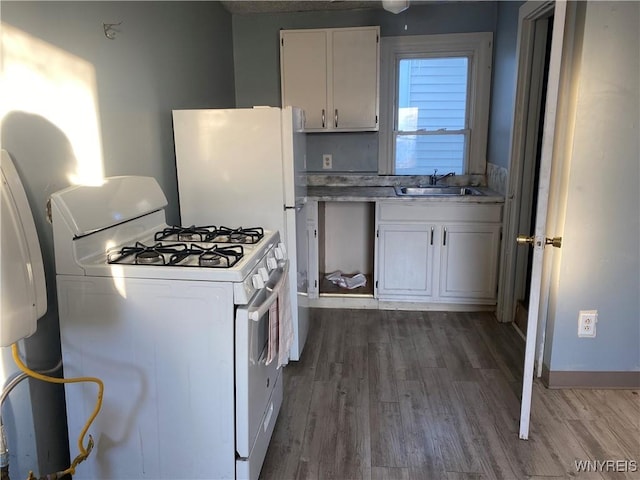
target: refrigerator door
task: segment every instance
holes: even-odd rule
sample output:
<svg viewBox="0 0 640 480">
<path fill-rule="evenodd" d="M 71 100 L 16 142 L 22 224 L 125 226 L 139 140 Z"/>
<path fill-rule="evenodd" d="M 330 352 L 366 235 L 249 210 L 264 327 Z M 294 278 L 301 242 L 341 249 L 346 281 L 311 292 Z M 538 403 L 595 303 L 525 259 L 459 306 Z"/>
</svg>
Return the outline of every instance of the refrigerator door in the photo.
<svg viewBox="0 0 640 480">
<path fill-rule="evenodd" d="M 173 111 L 175 147 L 181 221 L 182 225 L 210 225 L 233 227 L 248 227 L 261 226 L 268 229 L 282 231 L 284 227 L 283 221 L 284 194 L 281 110 L 277 108 L 255 108 L 253 109 L 185 110 Z"/>
<path fill-rule="evenodd" d="M 291 359 L 298 360 L 306 337 L 300 338 L 298 325 L 298 289 L 296 205 L 304 201 L 306 194 L 305 156 L 306 152 L 305 135 L 302 130 L 302 111 L 296 108 L 255 107 L 251 109 L 187 110 L 173 110 L 173 119 L 181 224 L 186 225 L 211 225 L 233 227 L 262 227 L 269 230 L 278 230 L 284 240 L 290 262 L 290 281 L 294 336 Z M 306 334 L 306 323 L 301 331 Z"/>
</svg>

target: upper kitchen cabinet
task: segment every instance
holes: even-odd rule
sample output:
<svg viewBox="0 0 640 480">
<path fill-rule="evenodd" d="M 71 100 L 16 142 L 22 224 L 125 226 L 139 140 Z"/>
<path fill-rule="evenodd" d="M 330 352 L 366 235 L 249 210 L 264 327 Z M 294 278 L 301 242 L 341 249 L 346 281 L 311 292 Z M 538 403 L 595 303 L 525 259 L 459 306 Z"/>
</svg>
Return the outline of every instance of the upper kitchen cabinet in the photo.
<svg viewBox="0 0 640 480">
<path fill-rule="evenodd" d="M 367 27 L 294 30 L 281 30 L 280 38 L 281 93 L 283 106 L 297 106 L 304 109 L 306 120 L 306 132 L 378 131 L 379 93 L 379 27 Z"/>
</svg>

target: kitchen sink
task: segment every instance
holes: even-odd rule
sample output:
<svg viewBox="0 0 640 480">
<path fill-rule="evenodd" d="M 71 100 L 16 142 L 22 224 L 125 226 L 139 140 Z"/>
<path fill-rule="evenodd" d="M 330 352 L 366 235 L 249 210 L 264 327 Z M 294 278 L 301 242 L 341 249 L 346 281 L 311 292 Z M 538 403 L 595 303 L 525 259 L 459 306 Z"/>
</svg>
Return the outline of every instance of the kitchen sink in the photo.
<svg viewBox="0 0 640 480">
<path fill-rule="evenodd" d="M 415 187 L 399 186 L 395 186 L 396 195 L 399 196 L 468 196 L 466 195 L 479 196 L 484 195 L 484 193 L 477 189 L 472 187 L 448 186 L 419 186 Z"/>
</svg>

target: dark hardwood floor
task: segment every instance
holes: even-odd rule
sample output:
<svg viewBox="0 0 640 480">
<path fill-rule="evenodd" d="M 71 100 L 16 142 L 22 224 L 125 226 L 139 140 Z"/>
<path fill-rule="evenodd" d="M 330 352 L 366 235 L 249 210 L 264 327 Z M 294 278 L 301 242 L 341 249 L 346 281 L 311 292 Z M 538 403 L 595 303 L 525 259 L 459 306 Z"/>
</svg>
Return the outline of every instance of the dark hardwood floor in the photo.
<svg viewBox="0 0 640 480">
<path fill-rule="evenodd" d="M 640 479 L 640 396 L 636 390 L 549 390 L 536 380 L 534 387 L 530 436 L 528 442 L 518 439 L 519 409 L 524 343 L 511 325 L 499 324 L 490 313 L 466 313 L 312 309 L 309 337 L 301 362 L 293 362 L 284 369 L 285 398 L 261 474 L 262 480 L 317 479 L 400 479 L 468 480 L 473 479 Z M 591 472 L 578 472 L 577 461 L 614 461 L 608 465 L 582 464 Z"/>
</svg>

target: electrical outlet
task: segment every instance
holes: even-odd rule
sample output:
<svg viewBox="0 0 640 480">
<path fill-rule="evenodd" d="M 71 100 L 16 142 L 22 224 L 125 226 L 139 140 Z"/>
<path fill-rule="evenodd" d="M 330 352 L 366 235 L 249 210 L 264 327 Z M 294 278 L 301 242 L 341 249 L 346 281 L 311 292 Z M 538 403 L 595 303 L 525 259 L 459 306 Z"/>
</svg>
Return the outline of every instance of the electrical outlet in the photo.
<svg viewBox="0 0 640 480">
<path fill-rule="evenodd" d="M 323 169 L 332 169 L 332 155 L 330 154 L 323 154 Z"/>
<path fill-rule="evenodd" d="M 598 318 L 597 310 L 587 310 L 579 312 L 578 325 L 578 337 L 596 337 L 596 325 Z"/>
</svg>

